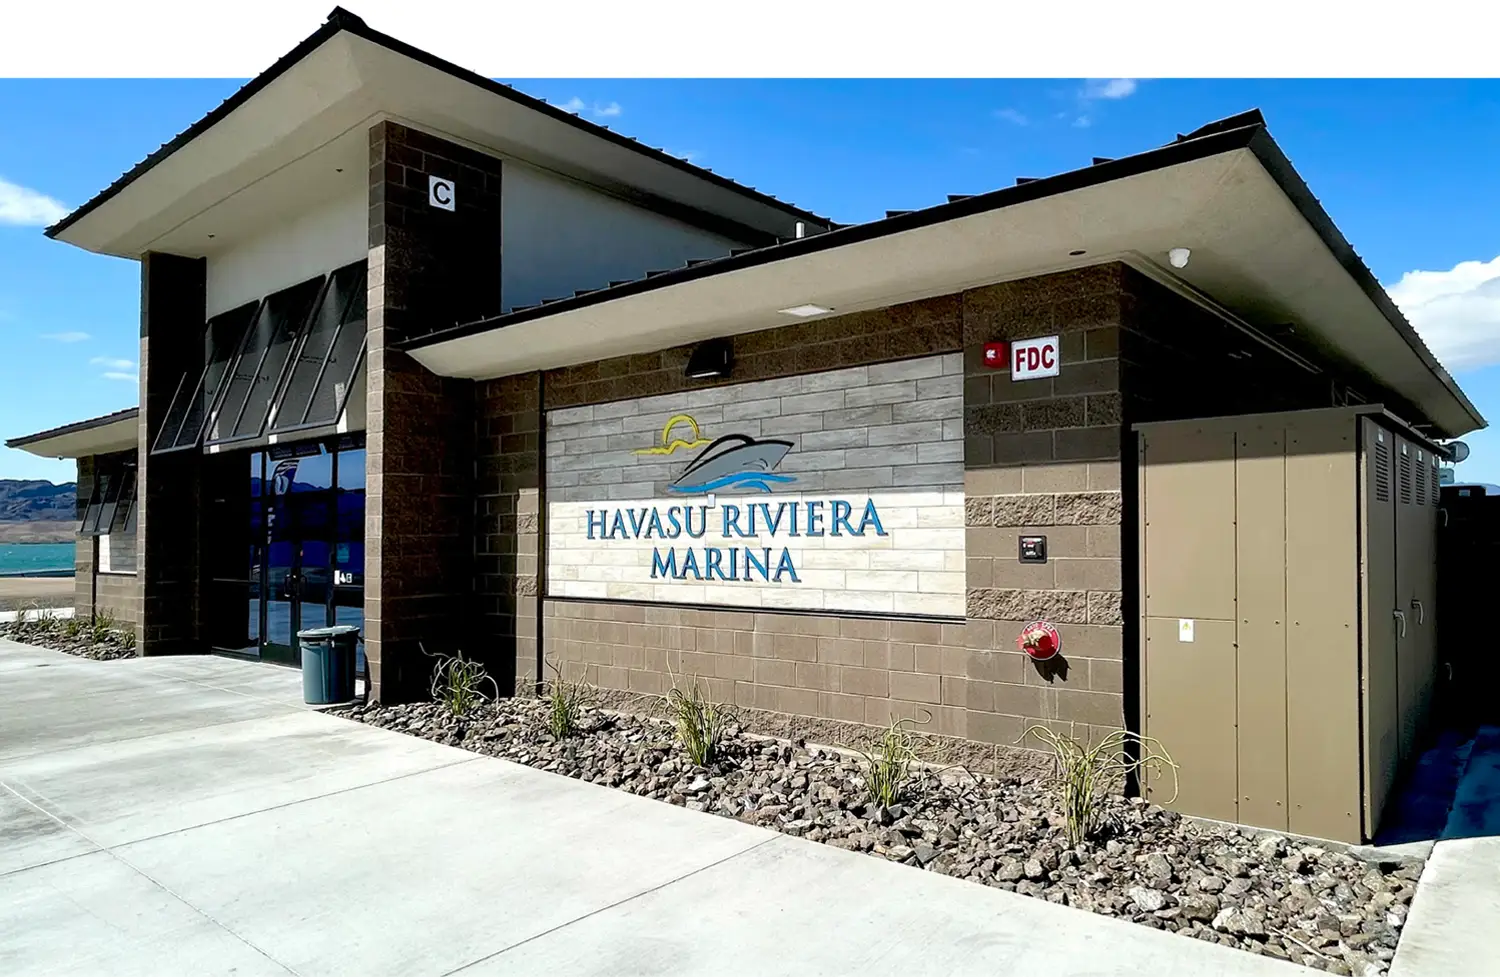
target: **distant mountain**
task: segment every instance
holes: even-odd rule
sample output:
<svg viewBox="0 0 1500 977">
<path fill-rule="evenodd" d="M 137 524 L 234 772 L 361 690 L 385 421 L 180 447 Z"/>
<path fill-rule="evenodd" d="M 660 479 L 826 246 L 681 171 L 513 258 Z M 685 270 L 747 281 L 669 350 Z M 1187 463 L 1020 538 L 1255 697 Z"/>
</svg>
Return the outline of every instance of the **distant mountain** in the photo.
<svg viewBox="0 0 1500 977">
<path fill-rule="evenodd" d="M 72 482 L 59 485 L 43 480 L 22 480 L 0 479 L 0 522 L 72 521 L 76 519 L 76 483 Z"/>
</svg>

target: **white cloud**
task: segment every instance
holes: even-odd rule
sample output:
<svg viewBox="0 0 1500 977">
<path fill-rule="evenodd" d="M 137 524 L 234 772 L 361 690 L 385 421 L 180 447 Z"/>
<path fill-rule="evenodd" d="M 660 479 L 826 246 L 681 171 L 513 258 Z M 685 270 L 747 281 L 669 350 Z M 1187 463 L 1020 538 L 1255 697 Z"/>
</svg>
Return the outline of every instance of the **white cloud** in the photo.
<svg viewBox="0 0 1500 977">
<path fill-rule="evenodd" d="M 103 366 L 113 370 L 120 371 L 135 370 L 135 364 L 133 360 L 105 357 L 93 357 L 90 361 L 90 365 Z"/>
<path fill-rule="evenodd" d="M 1029 120 L 1026 115 L 1012 108 L 1006 108 L 995 111 L 995 117 L 1019 126 L 1023 126 L 1027 125 Z"/>
<path fill-rule="evenodd" d="M 1084 99 L 1103 99 L 1114 100 L 1126 98 L 1135 92 L 1138 84 L 1135 79 L 1123 78 L 1116 79 L 1099 79 L 1091 80 L 1086 83 L 1083 95 Z"/>
<path fill-rule="evenodd" d="M 114 371 L 107 371 L 101 374 L 101 378 L 112 380 L 132 382 L 133 383 L 138 381 L 137 375 L 133 373 Z"/>
<path fill-rule="evenodd" d="M 609 118 L 621 116 L 623 110 L 618 102 L 610 102 L 606 104 L 594 103 L 590 105 L 576 96 L 557 106 L 567 112 L 574 114 L 589 114 L 596 118 Z"/>
<path fill-rule="evenodd" d="M 1087 115 L 1079 115 L 1072 124 L 1075 128 L 1088 128 L 1091 124 L 1091 118 Z"/>
<path fill-rule="evenodd" d="M 67 343 L 75 343 L 85 341 L 91 337 L 89 333 L 78 331 L 67 331 L 59 333 L 43 334 L 41 338 L 58 342 Z"/>
<path fill-rule="evenodd" d="M 59 201 L 36 190 L 11 183 L 0 176 L 0 224 L 27 226 L 46 226 L 54 223 L 67 215 L 69 209 Z"/>
<path fill-rule="evenodd" d="M 1500 255 L 1488 262 L 1474 261 L 1461 262 L 1448 271 L 1413 271 L 1405 273 L 1387 292 L 1445 367 L 1455 371 L 1500 364 Z"/>
</svg>

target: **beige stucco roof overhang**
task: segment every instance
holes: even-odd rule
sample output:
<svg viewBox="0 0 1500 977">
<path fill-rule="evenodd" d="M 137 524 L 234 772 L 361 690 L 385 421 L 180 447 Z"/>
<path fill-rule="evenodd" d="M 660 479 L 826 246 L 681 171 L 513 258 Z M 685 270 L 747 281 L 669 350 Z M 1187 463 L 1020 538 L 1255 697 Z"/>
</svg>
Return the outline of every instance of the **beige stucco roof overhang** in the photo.
<svg viewBox="0 0 1500 977">
<path fill-rule="evenodd" d="M 1486 423 L 1401 314 L 1272 141 L 1257 111 L 1208 126 L 1166 147 L 943 205 L 728 257 L 412 339 L 405 346 L 423 366 L 441 375 L 481 379 L 561 366 L 797 322 L 777 310 L 810 303 L 847 313 L 1105 261 L 1120 260 L 1268 337 L 1290 324 L 1301 340 L 1394 393 L 1422 412 L 1435 437 L 1457 437 Z M 1171 269 L 1165 254 L 1177 246 L 1192 249 L 1187 268 Z"/>
<path fill-rule="evenodd" d="M 8 440 L 5 447 L 23 450 L 40 457 L 51 458 L 77 458 L 133 449 L 138 443 L 138 408 L 132 407 L 117 412 Z"/>
<path fill-rule="evenodd" d="M 345 185 L 365 186 L 369 164 L 368 128 L 386 119 L 417 126 L 492 153 L 517 157 L 740 240 L 759 244 L 794 235 L 799 220 L 811 234 L 828 227 L 828 220 L 583 119 L 367 27 L 358 17 L 338 8 L 318 31 L 200 120 L 47 231 L 51 237 L 97 253 L 134 258 L 152 250 L 199 257 L 286 220 Z"/>
</svg>

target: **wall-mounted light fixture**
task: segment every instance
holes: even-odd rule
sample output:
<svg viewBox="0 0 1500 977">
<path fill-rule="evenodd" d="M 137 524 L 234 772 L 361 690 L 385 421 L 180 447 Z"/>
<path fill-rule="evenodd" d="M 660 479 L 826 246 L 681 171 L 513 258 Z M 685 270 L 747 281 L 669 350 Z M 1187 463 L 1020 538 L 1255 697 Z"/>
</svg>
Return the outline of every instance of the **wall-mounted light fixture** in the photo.
<svg viewBox="0 0 1500 977">
<path fill-rule="evenodd" d="M 690 379 L 704 379 L 725 378 L 731 375 L 733 364 L 732 345 L 727 339 L 712 339 L 699 344 L 690 354 L 684 375 Z"/>
<path fill-rule="evenodd" d="M 1191 255 L 1191 250 L 1184 247 L 1177 247 L 1168 251 L 1168 259 L 1170 264 L 1175 268 L 1180 269 L 1186 267 L 1189 262 Z"/>
</svg>

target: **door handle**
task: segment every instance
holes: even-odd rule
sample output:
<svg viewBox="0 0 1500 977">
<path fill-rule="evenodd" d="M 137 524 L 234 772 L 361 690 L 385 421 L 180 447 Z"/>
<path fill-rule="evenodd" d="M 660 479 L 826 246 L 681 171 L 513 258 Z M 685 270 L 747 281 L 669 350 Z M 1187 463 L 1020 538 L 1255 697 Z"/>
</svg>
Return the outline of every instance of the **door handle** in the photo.
<svg viewBox="0 0 1500 977">
<path fill-rule="evenodd" d="M 1406 615 L 1401 609 L 1393 610 L 1393 615 L 1400 625 L 1399 638 L 1406 638 Z"/>
<path fill-rule="evenodd" d="M 1442 516 L 1442 524 L 1445 529 L 1448 525 L 1448 511 L 1444 508 L 1440 508 L 1439 511 Z"/>
<path fill-rule="evenodd" d="M 1418 617 L 1418 625 L 1425 624 L 1425 611 L 1422 603 L 1419 599 L 1413 598 L 1411 602 L 1412 607 L 1417 611 Z"/>
</svg>

